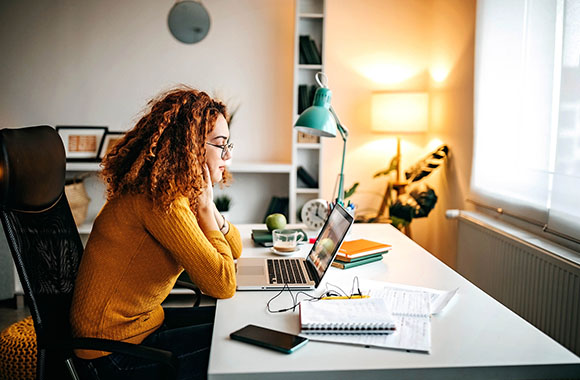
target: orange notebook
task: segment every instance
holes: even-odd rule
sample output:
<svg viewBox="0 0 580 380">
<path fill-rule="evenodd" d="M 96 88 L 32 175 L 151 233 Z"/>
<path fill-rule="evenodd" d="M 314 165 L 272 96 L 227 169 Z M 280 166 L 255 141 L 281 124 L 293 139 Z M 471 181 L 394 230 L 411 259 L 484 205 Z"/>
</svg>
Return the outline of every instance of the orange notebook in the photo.
<svg viewBox="0 0 580 380">
<path fill-rule="evenodd" d="M 366 239 L 356 239 L 358 240 L 345 241 L 340 248 L 338 253 L 347 257 L 348 258 L 354 258 L 388 251 L 391 247 L 391 245 L 368 240 Z"/>
</svg>

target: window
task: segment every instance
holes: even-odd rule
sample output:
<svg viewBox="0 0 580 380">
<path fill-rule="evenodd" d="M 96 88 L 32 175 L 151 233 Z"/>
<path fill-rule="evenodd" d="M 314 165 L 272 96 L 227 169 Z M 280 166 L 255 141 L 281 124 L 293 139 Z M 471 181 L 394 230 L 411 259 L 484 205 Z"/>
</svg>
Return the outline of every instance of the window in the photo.
<svg viewBox="0 0 580 380">
<path fill-rule="evenodd" d="M 580 239 L 580 0 L 535 1 L 531 0 L 486 0 L 477 2 L 475 69 L 474 150 L 471 186 L 471 197 L 491 206 L 498 207 L 575 239 Z"/>
</svg>

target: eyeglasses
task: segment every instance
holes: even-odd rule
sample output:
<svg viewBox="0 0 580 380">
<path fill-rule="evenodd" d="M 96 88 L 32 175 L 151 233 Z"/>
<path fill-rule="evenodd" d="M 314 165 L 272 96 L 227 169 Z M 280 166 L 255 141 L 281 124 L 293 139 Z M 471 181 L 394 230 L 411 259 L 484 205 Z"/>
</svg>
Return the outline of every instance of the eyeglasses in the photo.
<svg viewBox="0 0 580 380">
<path fill-rule="evenodd" d="M 222 149 L 221 158 L 221 159 L 225 159 L 225 158 L 227 154 L 232 152 L 234 148 L 234 144 L 232 143 L 231 142 L 223 145 L 211 144 L 213 143 L 206 142 L 206 144 L 214 147 Z"/>
</svg>

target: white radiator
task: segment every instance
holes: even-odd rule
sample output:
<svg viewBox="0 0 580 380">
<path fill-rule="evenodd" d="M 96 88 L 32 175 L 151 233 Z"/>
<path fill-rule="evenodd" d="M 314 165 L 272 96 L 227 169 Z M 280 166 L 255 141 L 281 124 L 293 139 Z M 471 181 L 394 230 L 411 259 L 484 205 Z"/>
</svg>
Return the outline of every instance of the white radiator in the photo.
<svg viewBox="0 0 580 380">
<path fill-rule="evenodd" d="M 471 282 L 576 354 L 580 356 L 580 265 L 529 243 L 513 235 L 462 212 L 458 220 L 457 270 Z"/>
</svg>

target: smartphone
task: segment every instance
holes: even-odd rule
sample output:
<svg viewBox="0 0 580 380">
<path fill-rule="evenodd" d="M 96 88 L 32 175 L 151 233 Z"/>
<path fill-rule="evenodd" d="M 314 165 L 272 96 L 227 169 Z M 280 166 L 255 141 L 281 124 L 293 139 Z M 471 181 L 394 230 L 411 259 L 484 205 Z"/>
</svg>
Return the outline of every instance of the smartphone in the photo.
<svg viewBox="0 0 580 380">
<path fill-rule="evenodd" d="M 308 339 L 303 337 L 262 327 L 250 324 L 230 334 L 230 338 L 236 340 L 249 343 L 268 348 L 289 354 L 308 343 Z"/>
</svg>

